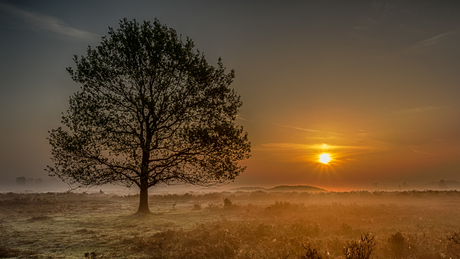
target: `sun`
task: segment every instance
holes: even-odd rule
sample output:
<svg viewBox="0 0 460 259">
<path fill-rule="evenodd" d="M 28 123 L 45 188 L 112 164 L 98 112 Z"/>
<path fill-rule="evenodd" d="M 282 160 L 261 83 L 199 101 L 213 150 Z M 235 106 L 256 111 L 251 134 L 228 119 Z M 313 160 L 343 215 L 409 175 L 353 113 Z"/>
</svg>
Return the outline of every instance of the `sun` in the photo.
<svg viewBox="0 0 460 259">
<path fill-rule="evenodd" d="M 320 162 L 324 164 L 328 164 L 331 160 L 331 156 L 329 155 L 330 154 L 324 153 L 320 155 L 319 158 L 319 162 Z"/>
</svg>

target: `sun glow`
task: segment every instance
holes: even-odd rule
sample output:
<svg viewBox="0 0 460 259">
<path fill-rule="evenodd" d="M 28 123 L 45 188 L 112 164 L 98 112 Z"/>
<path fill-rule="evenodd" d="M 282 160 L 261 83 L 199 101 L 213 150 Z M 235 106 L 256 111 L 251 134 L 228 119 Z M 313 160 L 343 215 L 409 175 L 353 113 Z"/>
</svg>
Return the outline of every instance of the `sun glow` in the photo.
<svg viewBox="0 0 460 259">
<path fill-rule="evenodd" d="M 330 154 L 324 153 L 320 155 L 319 158 L 319 162 L 320 162 L 324 164 L 328 164 L 331 160 L 331 156 L 329 155 Z"/>
</svg>

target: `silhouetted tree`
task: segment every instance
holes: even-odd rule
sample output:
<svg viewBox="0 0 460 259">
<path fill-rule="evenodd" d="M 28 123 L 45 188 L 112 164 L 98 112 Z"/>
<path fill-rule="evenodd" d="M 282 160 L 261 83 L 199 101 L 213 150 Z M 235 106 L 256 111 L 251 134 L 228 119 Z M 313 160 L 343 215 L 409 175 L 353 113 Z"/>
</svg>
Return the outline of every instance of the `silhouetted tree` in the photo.
<svg viewBox="0 0 460 259">
<path fill-rule="evenodd" d="M 235 124 L 237 113 L 242 104 L 239 95 L 229 87 L 234 77 L 234 71 L 226 73 L 220 58 L 216 67 L 208 64 L 203 54 L 194 49 L 194 42 L 187 37 L 184 42 L 174 29 L 164 26 L 157 20 L 140 24 L 135 20 L 122 19 L 117 30 L 109 28 L 108 36 L 102 38 L 101 44 L 95 48 L 88 47 L 86 57 L 74 57 L 77 69 L 67 68 L 73 80 L 82 85 L 80 91 L 70 97 L 70 106 L 61 122 L 66 127 L 50 130 L 48 139 L 51 145 L 53 166 L 48 166 L 47 170 L 51 176 L 57 176 L 70 184 L 78 187 L 116 183 L 128 186 L 137 185 L 140 189 L 139 213 L 148 213 L 148 189 L 153 186 L 168 185 L 182 183 L 197 185 L 221 184 L 234 179 L 246 168 L 238 165 L 238 161 L 249 158 L 250 144 L 242 127 Z"/>
<path fill-rule="evenodd" d="M 442 180 L 444 179 L 440 180 L 438 186 L 439 184 L 439 189 L 447 189 L 447 186 L 444 180 Z"/>
<path fill-rule="evenodd" d="M 27 180 L 26 177 L 17 177 L 15 183 L 18 185 L 25 185 Z"/>
<path fill-rule="evenodd" d="M 407 183 L 405 182 L 403 182 L 402 185 L 402 189 L 408 189 L 409 187 Z"/>
</svg>

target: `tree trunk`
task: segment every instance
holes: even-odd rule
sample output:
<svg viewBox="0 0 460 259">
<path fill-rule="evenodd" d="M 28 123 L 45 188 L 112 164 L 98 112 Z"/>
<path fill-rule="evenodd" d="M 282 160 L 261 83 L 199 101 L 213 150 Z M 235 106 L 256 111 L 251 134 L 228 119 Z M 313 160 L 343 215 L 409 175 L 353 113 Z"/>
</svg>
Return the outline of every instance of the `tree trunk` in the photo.
<svg viewBox="0 0 460 259">
<path fill-rule="evenodd" d="M 147 214 L 151 213 L 149 209 L 148 198 L 148 187 L 145 185 L 141 185 L 140 190 L 140 196 L 139 207 L 137 213 L 146 214 Z"/>
<path fill-rule="evenodd" d="M 137 213 L 146 214 L 147 214 L 151 213 L 149 209 L 148 199 L 149 177 L 148 167 L 150 154 L 148 150 L 145 148 L 143 148 L 142 159 L 141 164 L 140 185 L 140 196 L 139 207 Z M 149 134 L 147 134 L 147 138 L 146 147 L 150 146 L 150 138 L 151 138 Z M 148 129 L 147 132 L 149 132 Z"/>
</svg>

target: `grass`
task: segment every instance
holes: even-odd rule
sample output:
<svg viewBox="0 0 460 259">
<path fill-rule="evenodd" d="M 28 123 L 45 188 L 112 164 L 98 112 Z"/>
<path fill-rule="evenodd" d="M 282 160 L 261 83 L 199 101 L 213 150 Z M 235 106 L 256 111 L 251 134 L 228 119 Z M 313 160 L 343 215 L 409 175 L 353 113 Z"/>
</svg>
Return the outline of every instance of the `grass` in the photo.
<svg viewBox="0 0 460 259">
<path fill-rule="evenodd" d="M 190 193 L 181 195 L 175 194 L 150 196 L 150 206 L 153 214 L 147 217 L 135 214 L 139 196 L 120 196 L 104 194 L 50 193 L 40 194 L 0 194 L 0 258 L 17 257 L 31 255 L 35 258 L 292 258 L 460 258 L 460 220 L 457 209 L 460 204 L 460 193 L 455 191 L 361 192 L 333 193 L 268 193 L 258 191 L 252 192 L 196 194 Z"/>
<path fill-rule="evenodd" d="M 15 257 L 19 256 L 20 252 L 19 250 L 15 249 L 8 248 L 1 246 L 0 247 L 0 258 L 8 258 Z"/>
</svg>

